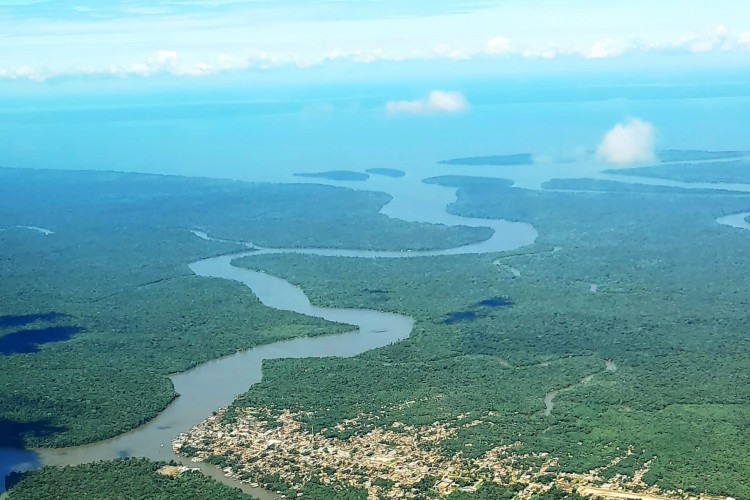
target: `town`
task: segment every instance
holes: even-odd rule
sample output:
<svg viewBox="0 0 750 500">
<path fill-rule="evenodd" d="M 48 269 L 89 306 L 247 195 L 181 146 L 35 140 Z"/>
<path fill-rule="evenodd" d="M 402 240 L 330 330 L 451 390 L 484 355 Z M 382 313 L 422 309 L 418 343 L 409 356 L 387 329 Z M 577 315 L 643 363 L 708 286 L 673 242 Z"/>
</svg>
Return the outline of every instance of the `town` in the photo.
<svg viewBox="0 0 750 500">
<path fill-rule="evenodd" d="M 458 429 L 482 424 L 482 420 L 474 420 L 458 426 L 437 422 L 424 426 L 411 426 L 397 422 L 387 428 L 375 427 L 363 434 L 352 434 L 347 440 L 323 436 L 325 429 L 316 430 L 303 423 L 304 414 L 285 411 L 275 415 L 268 408 L 250 408 L 242 410 L 230 424 L 222 418 L 227 410 L 221 409 L 186 434 L 182 434 L 173 441 L 173 451 L 191 457 L 194 462 L 205 461 L 223 468 L 225 474 L 240 481 L 267 487 L 262 478 L 275 474 L 295 491 L 315 476 L 325 484 L 338 484 L 367 489 L 369 499 L 388 498 L 433 498 L 448 495 L 454 491 L 475 492 L 486 481 L 504 485 L 516 485 L 518 498 L 529 498 L 554 486 L 588 496 L 637 500 L 690 499 L 709 497 L 690 497 L 680 491 L 664 491 L 646 485 L 642 479 L 649 466 L 649 461 L 631 477 L 619 475 L 605 480 L 600 476 L 603 471 L 632 454 L 632 449 L 624 450 L 610 463 L 584 474 L 552 472 L 558 461 L 546 453 L 532 454 L 519 453 L 520 443 L 497 446 L 477 458 L 467 458 L 461 451 L 449 457 L 441 453 L 439 443 L 456 435 Z M 337 431 L 358 427 L 368 414 L 339 423 Z"/>
</svg>

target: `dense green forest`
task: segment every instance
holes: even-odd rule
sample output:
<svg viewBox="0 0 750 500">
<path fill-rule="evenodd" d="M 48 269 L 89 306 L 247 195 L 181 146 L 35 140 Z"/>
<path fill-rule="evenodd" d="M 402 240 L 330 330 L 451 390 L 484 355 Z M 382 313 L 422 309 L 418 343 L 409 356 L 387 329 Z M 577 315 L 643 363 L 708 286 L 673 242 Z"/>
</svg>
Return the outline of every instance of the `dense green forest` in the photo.
<svg viewBox="0 0 750 500">
<path fill-rule="evenodd" d="M 707 161 L 739 159 L 750 156 L 750 153 L 743 151 L 715 151 L 693 150 L 661 150 L 656 152 L 656 156 L 660 162 L 684 162 Z M 454 165 L 489 166 L 530 165 L 535 163 L 534 155 L 530 153 L 482 156 L 454 158 L 437 162 L 441 164 Z M 678 173 L 684 166 L 693 167 L 692 163 L 687 165 L 660 165 L 656 167 L 643 167 L 647 169 L 655 168 Z M 566 157 L 557 157 L 553 159 L 559 163 L 572 163 L 575 159 Z M 610 172 L 617 173 L 642 170 L 639 168 L 633 169 L 619 169 Z M 593 155 L 593 151 L 587 154 Z M 635 173 L 631 175 L 641 175 Z"/>
<path fill-rule="evenodd" d="M 718 161 L 705 163 L 687 163 L 665 164 L 653 166 L 612 170 L 606 171 L 614 174 L 659 178 L 685 182 L 730 183 L 750 183 L 750 161 L 749 160 Z"/>
<path fill-rule="evenodd" d="M 379 175 L 396 178 L 405 176 L 405 172 L 401 170 L 397 169 L 389 168 L 371 168 L 366 170 L 367 174 L 368 173 Z"/>
<path fill-rule="evenodd" d="M 656 157 L 662 162 L 681 162 L 702 161 L 725 160 L 741 158 L 748 156 L 750 152 L 746 151 L 728 151 L 724 150 L 720 151 L 694 150 L 682 150 L 672 149 L 670 150 L 663 150 L 657 151 Z"/>
<path fill-rule="evenodd" d="M 344 431 L 358 433 L 399 421 L 415 425 L 440 421 L 458 424 L 480 418 L 485 424 L 462 429 L 440 445 L 445 453 L 480 454 L 493 446 L 519 440 L 524 451 L 546 451 L 559 458 L 558 471 L 585 471 L 605 465 L 630 446 L 634 455 L 605 471 L 605 475 L 631 474 L 652 460 L 644 481 L 666 488 L 750 498 L 750 376 L 744 368 L 750 363 L 748 288 L 750 284 L 750 234 L 716 224 L 717 216 L 750 210 L 750 196 L 717 192 L 629 186 L 590 180 L 564 181 L 565 188 L 582 192 L 530 191 L 512 188 L 506 180 L 450 178 L 431 181 L 459 187 L 459 198 L 450 211 L 464 216 L 502 218 L 533 223 L 541 235 L 534 246 L 503 254 L 401 259 L 343 259 L 296 255 L 267 255 L 244 258 L 241 265 L 278 275 L 302 286 L 315 303 L 340 307 L 367 307 L 410 314 L 417 321 L 410 339 L 349 359 L 274 360 L 265 364 L 264 380 L 238 399 L 233 409 L 254 406 L 307 411 L 307 419 L 328 434 L 342 434 L 332 426 L 355 415 L 372 415 L 361 427 Z M 549 390 L 561 389 L 550 416 L 544 416 L 543 398 Z M 614 360 L 617 371 L 605 371 L 604 360 Z M 576 384 L 587 375 L 594 375 L 589 384 Z"/>
<path fill-rule="evenodd" d="M 388 195 L 315 185 L 273 185 L 133 174 L 0 169 L 0 254 L 0 273 L 4 285 L 0 290 L 0 446 L 69 446 L 111 437 L 141 424 L 161 411 L 175 396 L 168 374 L 181 371 L 202 362 L 257 345 L 291 337 L 339 332 L 350 327 L 265 307 L 240 284 L 194 276 L 186 264 L 201 258 L 242 248 L 236 244 L 201 240 L 187 230 L 197 226 L 220 238 L 250 240 L 266 246 L 309 246 L 381 248 L 452 246 L 485 238 L 488 231 L 394 221 L 378 213 Z M 16 226 L 37 226 L 54 231 L 50 235 Z"/>
<path fill-rule="evenodd" d="M 336 170 L 332 171 L 329 171 L 313 173 L 295 173 L 294 175 L 299 177 L 318 178 L 343 181 L 366 181 L 369 177 L 368 173 L 344 170 Z"/>
<path fill-rule="evenodd" d="M 456 158 L 440 161 L 441 164 L 456 165 L 471 165 L 475 166 L 479 165 L 486 166 L 525 165 L 531 165 L 535 162 L 532 153 L 522 153 L 520 154 L 498 155 Z"/>
<path fill-rule="evenodd" d="M 709 197 L 747 197 L 748 193 L 738 191 L 718 190 L 697 187 L 687 188 L 653 185 L 637 183 L 626 183 L 613 180 L 595 179 L 576 179 L 554 179 L 542 184 L 542 188 L 552 190 L 590 191 L 597 192 L 630 193 L 642 195 L 660 196 L 665 193 L 679 197 L 688 197 L 698 195 Z"/>
<path fill-rule="evenodd" d="M 101 500 L 163 499 L 246 500 L 250 498 L 238 490 L 221 484 L 198 472 L 187 471 L 175 477 L 160 474 L 156 472 L 166 463 L 137 458 L 128 458 L 116 460 L 65 467 L 45 467 L 36 471 L 13 475 L 8 478 L 9 500 L 37 500 L 43 498 L 51 498 L 63 500 Z"/>
<path fill-rule="evenodd" d="M 316 304 L 403 312 L 415 318 L 415 330 L 407 340 L 351 358 L 273 360 L 264 365 L 264 379 L 236 401 L 232 411 L 251 406 L 308 411 L 304 418 L 325 434 L 341 437 L 400 422 L 418 426 L 445 421 L 459 430 L 439 444 L 441 453 L 478 456 L 496 445 L 520 442 L 519 452 L 547 452 L 559 458 L 558 471 L 581 471 L 603 466 L 629 446 L 634 454 L 603 472 L 608 477 L 633 473 L 651 460 L 645 481 L 666 488 L 750 498 L 750 377 L 744 369 L 750 361 L 748 290 L 750 233 L 715 224 L 716 217 L 750 210 L 750 196 L 735 193 L 632 185 L 586 179 L 549 182 L 546 186 L 567 191 L 529 191 L 513 188 L 507 180 L 448 177 L 429 181 L 460 188 L 452 212 L 465 216 L 509 219 L 532 223 L 541 235 L 533 246 L 500 254 L 394 259 L 331 258 L 308 255 L 264 255 L 242 258 L 241 265 L 266 271 L 301 285 Z M 448 248 L 487 237 L 487 230 L 402 223 L 378 214 L 386 195 L 313 185 L 269 185 L 129 174 L 0 170 L 0 272 L 6 285 L 0 292 L 0 422 L 4 445 L 67 445 L 115 435 L 152 417 L 175 396 L 167 374 L 239 349 L 284 338 L 337 332 L 347 327 L 264 307 L 240 285 L 192 276 L 186 264 L 202 257 L 238 250 L 238 245 L 200 240 L 186 230 L 196 226 L 220 238 L 249 240 L 270 247 Z M 11 499 L 39 497 L 48 485 L 85 484 L 90 473 L 150 488 L 165 479 L 185 488 L 214 488 L 208 483 L 182 485 L 156 475 L 153 463 L 136 459 L 30 473 L 13 489 Z M 513 487 L 485 485 L 476 498 L 513 497 Z M 312 481 L 305 491 L 310 499 L 331 497 L 332 488 Z M 70 492 L 69 497 L 97 497 L 98 482 Z M 336 422 L 363 415 L 361 428 L 333 429 Z M 550 416 L 544 415 L 544 395 L 560 389 Z M 337 493 L 358 499 L 363 491 L 351 488 Z M 37 226 L 55 231 L 49 235 L 16 226 Z M 539 498 L 565 498 L 565 493 L 554 490 Z M 617 371 L 605 370 L 606 359 L 616 362 Z M 483 425 L 460 426 L 479 418 Z"/>
</svg>

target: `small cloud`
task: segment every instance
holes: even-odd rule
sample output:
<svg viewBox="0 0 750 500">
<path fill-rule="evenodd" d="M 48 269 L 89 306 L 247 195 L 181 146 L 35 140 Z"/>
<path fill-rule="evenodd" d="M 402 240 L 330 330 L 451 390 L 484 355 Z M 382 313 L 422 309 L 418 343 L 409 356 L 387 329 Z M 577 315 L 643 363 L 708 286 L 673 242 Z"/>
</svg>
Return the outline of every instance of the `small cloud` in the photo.
<svg viewBox="0 0 750 500">
<path fill-rule="evenodd" d="M 606 38 L 597 41 L 583 54 L 585 58 L 597 59 L 621 56 L 628 48 L 627 45 L 619 41 L 610 38 Z"/>
<path fill-rule="evenodd" d="M 462 93 L 453 91 L 448 91 L 434 90 L 426 97 L 418 100 L 404 101 L 389 101 L 386 105 L 386 111 L 391 114 L 404 113 L 418 114 L 419 113 L 456 113 L 466 111 L 469 106 L 468 101 Z"/>
<path fill-rule="evenodd" d="M 386 103 L 386 111 L 391 114 L 404 113 L 420 113 L 425 111 L 425 102 L 421 100 L 416 100 L 412 101 L 390 101 Z"/>
<path fill-rule="evenodd" d="M 47 78 L 46 69 L 36 69 L 27 65 L 22 66 L 10 69 L 4 69 L 0 68 L 0 79 L 17 80 L 28 80 L 38 82 L 44 82 Z"/>
<path fill-rule="evenodd" d="M 434 47 L 433 53 L 439 57 L 454 60 L 460 60 L 469 59 L 470 55 L 462 50 L 456 49 L 447 44 L 442 43 Z"/>
<path fill-rule="evenodd" d="M 156 54 L 155 58 L 153 59 L 156 64 L 164 64 L 169 63 L 177 59 L 177 52 L 173 50 L 159 50 Z"/>
<path fill-rule="evenodd" d="M 427 107 L 429 111 L 453 113 L 465 111 L 468 107 L 468 101 L 462 93 L 458 92 L 452 92 L 435 90 L 430 93 L 427 102 Z"/>
<path fill-rule="evenodd" d="M 498 55 L 507 54 L 512 52 L 512 47 L 510 39 L 505 37 L 499 36 L 489 40 L 485 46 L 485 52 L 489 54 Z"/>
<path fill-rule="evenodd" d="M 521 53 L 524 58 L 539 59 L 553 59 L 565 53 L 553 42 L 549 42 L 543 46 L 528 48 Z"/>
<path fill-rule="evenodd" d="M 679 39 L 674 45 L 678 48 L 686 49 L 690 52 L 695 53 L 707 53 L 719 49 L 727 50 L 731 48 L 733 41 L 728 28 L 724 25 L 718 25 L 702 33 L 697 34 L 693 33 Z"/>
<path fill-rule="evenodd" d="M 619 123 L 606 133 L 597 150 L 597 157 L 609 163 L 618 164 L 627 164 L 652 161 L 655 159 L 654 146 L 654 125 L 639 119 L 633 118 L 624 123 Z"/>
<path fill-rule="evenodd" d="M 164 7 L 137 7 L 129 7 L 123 10 L 127 14 L 145 16 L 159 15 L 172 13 L 172 9 Z"/>
</svg>

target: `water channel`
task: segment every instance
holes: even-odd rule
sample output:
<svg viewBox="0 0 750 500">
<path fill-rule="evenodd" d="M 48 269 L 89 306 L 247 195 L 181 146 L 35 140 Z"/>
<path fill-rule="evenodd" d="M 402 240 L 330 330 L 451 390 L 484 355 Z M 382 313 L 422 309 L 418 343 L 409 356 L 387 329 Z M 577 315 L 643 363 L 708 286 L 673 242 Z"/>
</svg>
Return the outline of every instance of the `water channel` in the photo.
<svg viewBox="0 0 750 500">
<path fill-rule="evenodd" d="M 419 197 L 412 190 L 407 200 L 402 193 L 395 193 L 391 202 L 382 211 L 392 217 L 453 225 L 492 227 L 494 233 L 485 241 L 449 249 L 430 251 L 376 251 L 303 248 L 276 249 L 256 247 L 248 242 L 246 251 L 204 259 L 190 264 L 190 269 L 198 276 L 237 281 L 244 284 L 267 306 L 356 326 L 356 330 L 341 334 L 310 338 L 299 338 L 261 346 L 205 363 L 171 378 L 179 397 L 155 418 L 146 424 L 122 435 L 88 445 L 65 448 L 22 451 L 9 449 L 0 450 L 0 464 L 7 470 L 25 470 L 43 465 L 70 465 L 129 456 L 137 456 L 160 460 L 175 460 L 200 469 L 216 479 L 263 499 L 272 498 L 273 493 L 228 479 L 212 465 L 191 463 L 172 453 L 170 441 L 180 433 L 187 431 L 216 409 L 227 405 L 262 378 L 262 360 L 285 358 L 340 356 L 348 357 L 401 340 L 411 333 L 413 321 L 407 316 L 373 310 L 324 308 L 313 306 L 302 290 L 286 281 L 266 273 L 249 270 L 231 265 L 235 259 L 247 256 L 288 253 L 361 258 L 406 258 L 498 252 L 510 250 L 534 243 L 537 232 L 528 224 L 498 220 L 470 219 L 445 213 L 445 205 L 455 200 L 455 190 L 421 183 L 424 187 Z M 208 234 L 194 229 L 193 234 L 197 237 L 212 239 Z"/>
<path fill-rule="evenodd" d="M 69 448 L 32 450 L 0 449 L 0 471 L 26 470 L 44 465 L 69 465 L 128 456 L 139 456 L 159 460 L 176 460 L 201 469 L 204 473 L 262 499 L 273 498 L 273 493 L 246 485 L 225 477 L 218 468 L 205 464 L 193 464 L 171 453 L 171 439 L 200 422 L 216 408 L 226 406 L 239 394 L 261 380 L 262 360 L 286 358 L 340 356 L 351 356 L 401 340 L 410 334 L 413 322 L 408 316 L 371 310 L 322 308 L 312 305 L 301 289 L 278 277 L 234 266 L 231 261 L 244 256 L 287 253 L 366 258 L 406 258 L 498 252 L 511 250 L 532 244 L 538 233 L 528 224 L 498 220 L 465 218 L 447 213 L 446 206 L 455 200 L 455 189 L 422 183 L 420 179 L 410 182 L 401 179 L 376 179 L 366 187 L 387 192 L 394 198 L 380 211 L 388 216 L 410 221 L 492 228 L 494 232 L 490 238 L 482 242 L 444 250 L 426 251 L 377 251 L 294 248 L 283 249 L 261 248 L 248 243 L 246 251 L 204 259 L 190 264 L 190 269 L 197 275 L 209 278 L 226 279 L 243 283 L 267 306 L 357 326 L 355 330 L 342 334 L 310 338 L 300 338 L 261 346 L 208 362 L 171 377 L 176 391 L 181 395 L 151 422 L 120 436 L 88 445 Z M 649 179 L 649 184 L 726 189 L 749 190 L 747 185 L 712 185 L 665 182 Z M 750 230 L 746 217 L 750 212 L 716 219 L 719 224 Z M 559 391 L 550 392 L 544 399 L 546 416 L 551 414 L 554 397 Z M 640 178 L 624 179 L 620 176 L 611 176 L 625 182 L 641 182 Z M 196 236 L 211 239 L 207 233 L 193 231 Z M 607 362 L 606 370 L 614 370 L 614 363 Z"/>
</svg>

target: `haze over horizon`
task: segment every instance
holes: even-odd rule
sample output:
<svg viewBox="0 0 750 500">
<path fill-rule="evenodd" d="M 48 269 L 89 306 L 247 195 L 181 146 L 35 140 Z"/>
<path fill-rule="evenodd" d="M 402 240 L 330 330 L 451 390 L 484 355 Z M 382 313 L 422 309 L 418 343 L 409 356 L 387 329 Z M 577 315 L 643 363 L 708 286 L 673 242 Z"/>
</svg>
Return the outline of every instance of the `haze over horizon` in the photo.
<svg viewBox="0 0 750 500">
<path fill-rule="evenodd" d="M 548 157 L 580 157 L 580 151 L 598 151 L 597 159 L 617 164 L 648 160 L 652 149 L 742 149 L 741 110 L 750 109 L 750 5 L 720 0 L 709 5 L 700 1 L 624 4 L 586 0 L 523 2 L 464 1 L 398 2 L 391 0 L 342 2 L 235 0 L 212 2 L 196 0 L 119 1 L 64 3 L 41 0 L 13 0 L 0 5 L 0 22 L 5 27 L 0 54 L 0 90 L 7 98 L 0 109 L 0 165 L 17 167 L 119 170 L 253 179 L 266 168 L 287 172 L 340 168 L 359 162 L 363 167 L 426 165 L 451 157 L 526 152 Z M 600 148 L 603 137 L 618 124 L 646 123 L 645 154 L 625 154 L 616 147 Z"/>
</svg>

